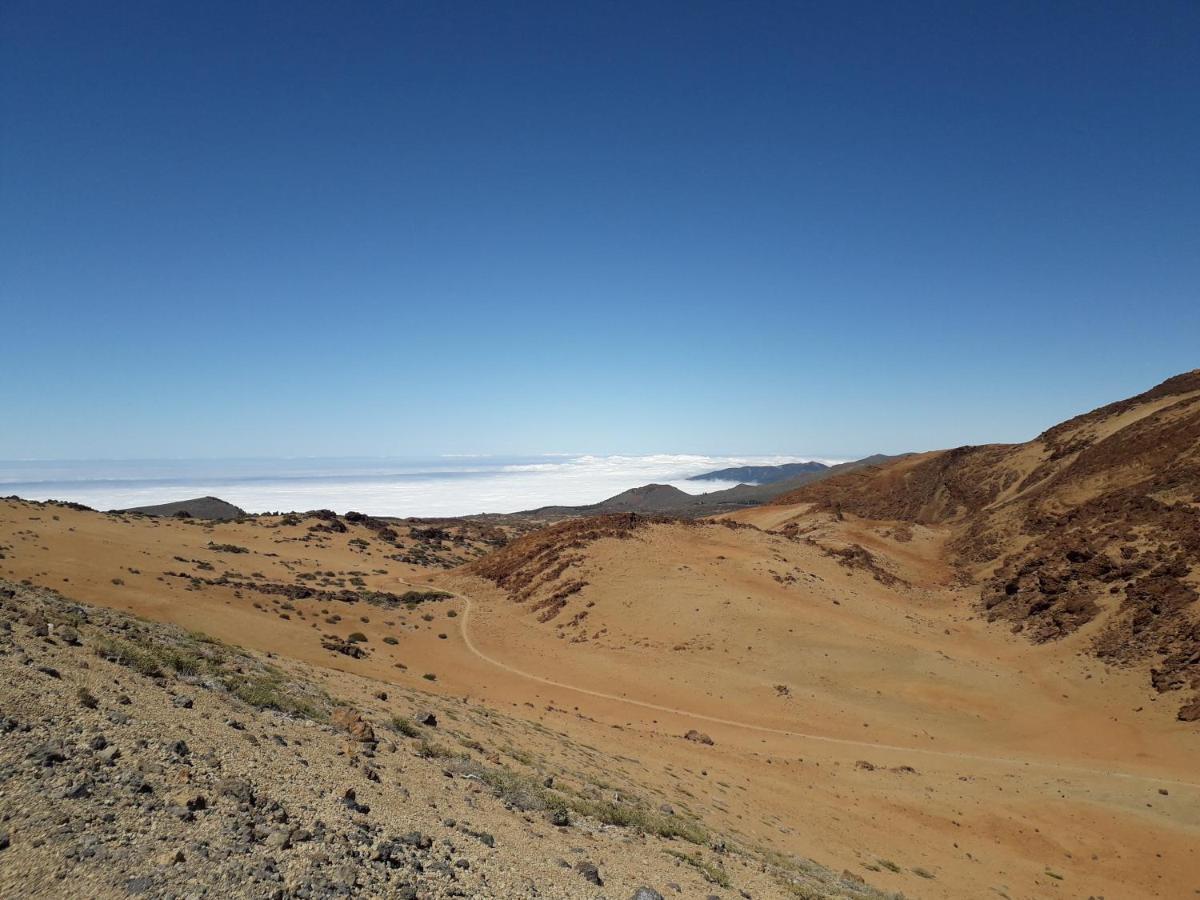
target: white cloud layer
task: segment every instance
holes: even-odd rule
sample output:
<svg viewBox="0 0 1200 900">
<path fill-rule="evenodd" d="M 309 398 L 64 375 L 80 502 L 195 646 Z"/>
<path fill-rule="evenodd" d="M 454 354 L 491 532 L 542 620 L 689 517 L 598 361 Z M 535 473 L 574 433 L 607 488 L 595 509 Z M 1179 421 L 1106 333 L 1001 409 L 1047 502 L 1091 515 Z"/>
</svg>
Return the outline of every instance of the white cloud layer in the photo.
<svg viewBox="0 0 1200 900">
<path fill-rule="evenodd" d="M 217 496 L 252 512 L 329 508 L 341 512 L 355 510 L 376 515 L 413 516 L 446 516 L 490 512 L 508 512 L 548 505 L 576 505 L 598 502 L 629 488 L 652 482 L 667 483 L 694 494 L 727 488 L 733 483 L 685 480 L 690 476 L 733 466 L 783 464 L 813 457 L 772 456 L 736 457 L 678 454 L 635 456 L 556 455 L 507 462 L 481 457 L 448 457 L 429 463 L 399 460 L 298 460 L 34 463 L 0 463 L 0 494 L 15 494 L 29 499 L 68 499 L 101 509 L 148 505 L 206 495 Z M 818 459 L 830 464 L 841 460 Z"/>
</svg>

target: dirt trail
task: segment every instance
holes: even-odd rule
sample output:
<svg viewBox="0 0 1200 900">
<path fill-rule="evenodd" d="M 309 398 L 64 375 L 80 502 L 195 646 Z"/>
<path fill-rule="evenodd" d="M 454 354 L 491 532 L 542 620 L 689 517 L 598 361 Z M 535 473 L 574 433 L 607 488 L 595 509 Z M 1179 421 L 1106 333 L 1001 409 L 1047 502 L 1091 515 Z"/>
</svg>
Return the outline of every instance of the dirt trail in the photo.
<svg viewBox="0 0 1200 900">
<path fill-rule="evenodd" d="M 464 592 L 441 588 L 464 603 L 463 614 L 459 618 L 463 641 L 469 652 L 484 662 L 513 675 L 551 687 L 622 704 L 745 730 L 829 744 L 936 757 L 1024 768 L 1033 767 L 1109 779 L 1136 781 L 1160 785 L 1200 789 L 1200 783 L 1135 773 L 1123 772 L 1057 763 L 1047 761 L 905 746 L 880 742 L 864 741 L 759 725 L 635 699 L 562 682 L 524 671 L 491 656 L 479 648 L 471 638 L 469 624 L 473 607 L 473 600 Z M 410 587 L 419 588 L 425 585 L 400 582 Z"/>
</svg>

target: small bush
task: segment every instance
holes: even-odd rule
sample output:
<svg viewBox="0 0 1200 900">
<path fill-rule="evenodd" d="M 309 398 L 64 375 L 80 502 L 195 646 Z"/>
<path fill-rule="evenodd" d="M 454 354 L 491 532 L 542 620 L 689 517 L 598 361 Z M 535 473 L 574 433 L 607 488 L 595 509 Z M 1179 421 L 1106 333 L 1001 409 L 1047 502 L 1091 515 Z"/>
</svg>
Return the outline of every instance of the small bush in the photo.
<svg viewBox="0 0 1200 900">
<path fill-rule="evenodd" d="M 391 721 L 391 726 L 394 730 L 403 735 L 410 738 L 414 738 L 419 737 L 422 733 L 420 729 L 410 720 L 406 717 L 400 716 L 394 716 Z"/>
<path fill-rule="evenodd" d="M 432 743 L 426 739 L 421 739 L 418 743 L 416 749 L 418 755 L 424 758 L 449 759 L 461 758 L 461 754 L 457 753 L 451 749 Z"/>
<path fill-rule="evenodd" d="M 674 850 L 667 850 L 668 854 L 694 867 L 711 883 L 716 884 L 722 887 L 729 888 L 731 883 L 725 871 L 716 864 L 705 861 L 698 852 L 690 854 Z"/>
<path fill-rule="evenodd" d="M 163 674 L 159 662 L 153 655 L 138 647 L 125 641 L 101 637 L 93 641 L 94 652 L 100 657 L 127 667 L 147 677 L 159 677 Z"/>
<path fill-rule="evenodd" d="M 318 721 L 323 721 L 326 717 L 324 710 L 308 699 L 288 691 L 281 674 L 271 669 L 264 673 L 251 675 L 235 673 L 224 678 L 223 682 L 230 693 L 249 705 L 261 709 L 272 709 L 286 714 Z"/>
</svg>

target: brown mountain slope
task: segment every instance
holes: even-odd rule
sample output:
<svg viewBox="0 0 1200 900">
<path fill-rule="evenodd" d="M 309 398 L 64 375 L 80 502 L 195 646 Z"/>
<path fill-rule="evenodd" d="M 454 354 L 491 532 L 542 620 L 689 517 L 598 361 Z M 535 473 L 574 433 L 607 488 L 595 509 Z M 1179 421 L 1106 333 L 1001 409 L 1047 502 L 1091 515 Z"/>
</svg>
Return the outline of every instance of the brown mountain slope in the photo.
<svg viewBox="0 0 1200 900">
<path fill-rule="evenodd" d="M 20 646 L 0 656 L 0 677 L 18 687 L 0 696 L 0 716 L 32 728 L 5 736 L 0 767 L 26 760 L 10 790 L 9 850 L 0 852 L 0 889 L 31 884 L 34 870 L 80 877 L 105 878 L 134 863 L 134 878 L 154 878 L 149 896 L 180 888 L 194 872 L 206 887 L 273 857 L 285 885 L 345 869 L 358 872 L 360 893 L 394 894 L 374 879 L 391 865 L 375 858 L 375 844 L 418 827 L 440 849 L 419 879 L 430 897 L 463 888 L 472 896 L 529 897 L 528 877 L 543 897 L 630 896 L 641 883 L 681 897 L 857 896 L 862 878 L 888 893 L 958 900 L 995 889 L 1007 896 L 1184 897 L 1196 888 L 1200 799 L 1195 733 L 1162 704 L 1148 703 L 1145 672 L 1112 668 L 1076 652 L 1082 636 L 1036 645 L 989 624 L 970 610 L 979 589 L 960 586 L 940 554 L 951 527 L 868 522 L 782 507 L 755 507 L 736 514 L 757 528 L 723 520 L 667 521 L 628 516 L 566 523 L 536 535 L 517 535 L 482 562 L 492 534 L 449 523 L 383 523 L 354 516 L 259 516 L 228 523 L 96 513 L 59 505 L 0 500 L 0 578 L 68 592 L 73 600 L 182 626 L 168 634 L 132 620 L 110 636 L 143 651 L 98 658 L 87 626 L 75 625 L 84 647 L 51 645 L 26 622 L 8 633 Z M 104 806 L 122 780 L 188 730 L 192 759 L 218 754 L 223 777 L 248 777 L 301 828 L 356 832 L 361 816 L 339 801 L 350 787 L 383 831 L 280 851 L 254 844 L 247 854 L 210 834 L 230 808 L 181 823 L 163 793 L 144 821 L 165 851 L 182 829 L 186 861 L 156 870 L 139 841 L 121 861 L 74 862 L 78 839 L 60 832 L 63 815 L 86 825 L 111 808 L 123 825 L 140 807 Z M 192 662 L 196 630 L 229 643 L 357 708 L 382 740 L 375 757 L 346 753 L 344 733 L 230 706 L 215 694 L 222 684 Z M 74 797 L 73 776 L 98 723 L 125 756 L 94 781 L 95 800 Z M 62 739 L 70 759 L 48 775 L 26 755 L 46 741 Z M 572 581 L 586 582 L 545 622 L 531 609 Z M 157 658 L 181 674 L 163 690 L 141 671 Z M 461 854 L 471 863 L 453 883 L 431 869 Z M 607 884 L 591 886 L 572 864 L 594 861 Z M 98 709 L 71 706 L 82 681 L 100 702 Z M 474 558 L 505 585 L 449 564 Z M 439 723 L 411 728 L 413 715 L 428 702 Z M 492 849 L 459 830 L 465 824 L 496 836 Z M 114 704 L 133 720 L 129 727 L 103 724 Z M 539 805 L 568 804 L 565 829 Z M 305 757 L 279 768 L 270 757 L 294 749 Z M 202 870 L 204 857 L 189 842 L 206 841 L 215 866 Z M 195 700 L 194 711 L 172 704 L 181 689 Z M 274 703 L 270 683 L 246 697 Z M 203 788 L 214 774 L 206 766 L 191 773 Z M 249 675 L 255 667 L 224 650 Z"/>
<path fill-rule="evenodd" d="M 1113 663 L 1153 662 L 1152 680 L 1158 691 L 1200 690 L 1200 392 L 1200 369 L 1171 378 L 1143 394 L 1108 405 L 1055 426 L 1028 443 L 969 447 L 930 453 L 807 486 L 777 499 L 775 505 L 814 504 L 816 508 L 868 518 L 950 526 L 949 559 L 965 576 L 980 583 L 980 601 L 990 621 L 1005 620 L 1037 642 L 1056 639 L 1087 626 L 1092 651 Z M 1200 720 L 1200 698 L 1192 697 L 1179 712 L 1184 720 Z"/>
</svg>

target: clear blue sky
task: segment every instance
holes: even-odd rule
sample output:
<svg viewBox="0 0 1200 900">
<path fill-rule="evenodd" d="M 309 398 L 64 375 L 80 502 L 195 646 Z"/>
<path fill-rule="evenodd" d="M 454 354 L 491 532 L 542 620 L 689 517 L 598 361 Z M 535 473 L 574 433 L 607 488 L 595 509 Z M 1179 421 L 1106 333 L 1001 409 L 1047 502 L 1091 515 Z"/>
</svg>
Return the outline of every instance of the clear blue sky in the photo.
<svg viewBox="0 0 1200 900">
<path fill-rule="evenodd" d="M 844 456 L 1029 437 L 1055 421 L 1200 365 L 1200 6 L 1195 3 L 315 3 L 106 3 L 4 0 L 0 31 L 0 458 L 579 452 L 807 453 Z"/>
</svg>

